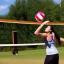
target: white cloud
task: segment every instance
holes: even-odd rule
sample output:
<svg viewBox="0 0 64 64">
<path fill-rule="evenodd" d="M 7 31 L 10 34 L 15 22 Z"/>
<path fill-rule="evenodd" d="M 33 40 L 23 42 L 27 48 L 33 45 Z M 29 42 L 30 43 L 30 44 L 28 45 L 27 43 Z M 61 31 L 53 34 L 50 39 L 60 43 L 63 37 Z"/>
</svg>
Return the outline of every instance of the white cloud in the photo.
<svg viewBox="0 0 64 64">
<path fill-rule="evenodd" d="M 10 0 L 3 0 L 7 2 L 12 1 Z"/>
<path fill-rule="evenodd" d="M 0 11 L 4 10 L 4 9 L 8 8 L 8 5 L 0 5 Z"/>
</svg>

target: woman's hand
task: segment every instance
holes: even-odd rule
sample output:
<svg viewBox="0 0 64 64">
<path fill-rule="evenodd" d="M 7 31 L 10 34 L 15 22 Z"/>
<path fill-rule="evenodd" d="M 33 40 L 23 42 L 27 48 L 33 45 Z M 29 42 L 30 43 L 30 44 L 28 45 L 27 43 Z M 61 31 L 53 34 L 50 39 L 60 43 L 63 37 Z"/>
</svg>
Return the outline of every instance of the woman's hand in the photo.
<svg viewBox="0 0 64 64">
<path fill-rule="evenodd" d="M 48 20 L 46 21 L 44 21 L 43 24 L 46 24 L 51 21 Z"/>
<path fill-rule="evenodd" d="M 60 41 L 63 41 L 64 43 L 64 38 L 60 37 Z"/>
</svg>

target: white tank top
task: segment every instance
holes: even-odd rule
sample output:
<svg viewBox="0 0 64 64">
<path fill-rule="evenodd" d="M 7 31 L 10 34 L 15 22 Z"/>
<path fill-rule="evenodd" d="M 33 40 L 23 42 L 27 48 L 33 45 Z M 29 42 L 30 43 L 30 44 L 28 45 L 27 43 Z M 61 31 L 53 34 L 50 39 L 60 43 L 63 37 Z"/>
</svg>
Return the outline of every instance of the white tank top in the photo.
<svg viewBox="0 0 64 64">
<path fill-rule="evenodd" d="M 46 51 L 46 55 L 49 55 L 58 54 L 57 48 L 55 47 L 54 42 L 53 36 L 52 35 L 52 40 L 50 41 L 48 41 L 45 39 Z"/>
</svg>

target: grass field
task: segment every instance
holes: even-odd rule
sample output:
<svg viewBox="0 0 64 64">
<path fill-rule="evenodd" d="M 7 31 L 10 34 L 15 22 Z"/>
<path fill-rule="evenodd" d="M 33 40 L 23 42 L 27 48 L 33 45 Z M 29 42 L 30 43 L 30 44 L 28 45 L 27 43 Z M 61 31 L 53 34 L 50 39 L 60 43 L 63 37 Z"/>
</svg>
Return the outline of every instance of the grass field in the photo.
<svg viewBox="0 0 64 64">
<path fill-rule="evenodd" d="M 19 51 L 18 55 L 16 56 L 11 54 L 13 53 L 11 51 L 9 52 L 0 52 L 0 64 L 43 64 L 44 62 L 45 57 L 46 53 L 45 54 L 45 49 L 39 49 L 35 50 L 31 50 Z M 64 64 L 64 47 L 59 47 L 58 49 L 60 57 L 60 63 L 58 64 Z"/>
</svg>

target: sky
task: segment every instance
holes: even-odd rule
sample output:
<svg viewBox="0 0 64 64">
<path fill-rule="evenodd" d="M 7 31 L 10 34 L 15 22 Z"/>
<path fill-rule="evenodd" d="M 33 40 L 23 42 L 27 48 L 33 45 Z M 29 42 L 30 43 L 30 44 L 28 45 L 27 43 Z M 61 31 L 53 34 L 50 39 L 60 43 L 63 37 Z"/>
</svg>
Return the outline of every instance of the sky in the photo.
<svg viewBox="0 0 64 64">
<path fill-rule="evenodd" d="M 16 0 L 0 0 L 0 15 L 4 15 L 8 13 L 9 12 L 9 8 L 12 3 L 13 5 Z M 60 3 L 60 0 L 52 0 L 56 3 Z"/>
<path fill-rule="evenodd" d="M 61 0 L 53 0 L 54 2 L 59 4 Z"/>
<path fill-rule="evenodd" d="M 13 4 L 14 4 L 15 0 L 0 0 L 0 15 L 4 15 L 8 13 L 10 5 Z"/>
</svg>

